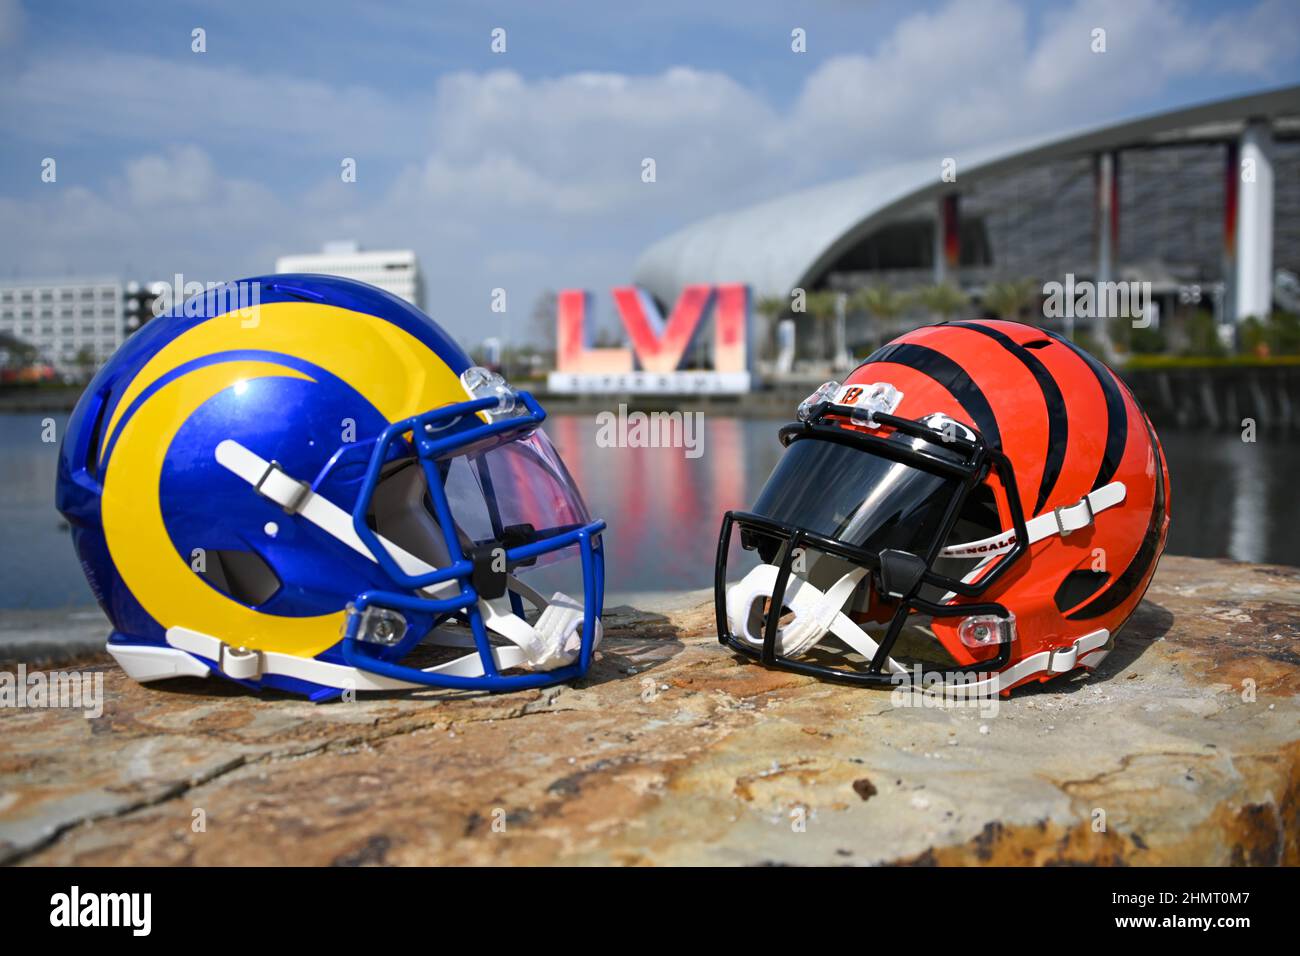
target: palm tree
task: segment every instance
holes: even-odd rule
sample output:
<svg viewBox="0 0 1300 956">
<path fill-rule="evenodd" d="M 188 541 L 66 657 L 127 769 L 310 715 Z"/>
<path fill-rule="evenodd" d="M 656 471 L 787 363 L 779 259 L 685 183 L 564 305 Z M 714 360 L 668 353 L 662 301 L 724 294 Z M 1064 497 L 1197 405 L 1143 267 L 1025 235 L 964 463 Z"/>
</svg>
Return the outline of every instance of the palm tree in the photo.
<svg viewBox="0 0 1300 956">
<path fill-rule="evenodd" d="M 790 298 L 782 296 L 764 296 L 757 299 L 755 303 L 755 311 L 766 320 L 764 337 L 771 354 L 775 354 L 777 350 L 777 341 L 776 330 L 780 319 L 789 313 L 791 304 Z"/>
<path fill-rule="evenodd" d="M 827 331 L 833 324 L 837 315 L 837 301 L 840 294 L 827 290 L 808 293 L 806 297 L 806 312 L 817 328 L 819 351 L 825 356 L 832 358 L 828 341 Z"/>
<path fill-rule="evenodd" d="M 966 308 L 968 304 L 968 298 L 960 289 L 948 282 L 922 287 L 918 293 L 918 299 L 922 305 L 945 321 Z"/>
<path fill-rule="evenodd" d="M 89 346 L 83 345 L 78 350 L 73 361 L 79 380 L 89 382 L 97 368 L 98 362 L 94 350 Z"/>
<path fill-rule="evenodd" d="M 888 326 L 910 306 L 910 296 L 904 293 L 900 293 L 885 285 L 873 285 L 860 290 L 853 296 L 852 303 L 853 307 L 864 311 L 875 319 L 875 337 L 877 346 L 883 343 Z"/>
<path fill-rule="evenodd" d="M 1028 309 L 1033 319 L 1032 307 L 1037 301 L 1040 293 L 1038 284 L 1032 278 L 991 283 L 985 290 L 982 301 L 985 307 L 1002 319 L 1019 320 Z"/>
<path fill-rule="evenodd" d="M 790 309 L 790 298 L 783 296 L 762 296 L 756 301 L 755 308 L 761 314 L 771 319 L 779 318 Z"/>
</svg>

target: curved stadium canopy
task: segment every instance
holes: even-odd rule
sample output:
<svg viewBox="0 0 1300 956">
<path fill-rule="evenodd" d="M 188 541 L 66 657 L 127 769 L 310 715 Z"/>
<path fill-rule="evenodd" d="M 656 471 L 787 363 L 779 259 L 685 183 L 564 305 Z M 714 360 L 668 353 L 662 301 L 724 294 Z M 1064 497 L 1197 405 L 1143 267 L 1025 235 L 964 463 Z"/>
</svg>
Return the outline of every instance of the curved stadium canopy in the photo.
<svg viewBox="0 0 1300 956">
<path fill-rule="evenodd" d="M 756 296 L 785 296 L 795 287 L 816 288 L 840 257 L 883 225 L 920 203 L 997 176 L 1016 173 L 1050 161 L 1136 148 L 1236 140 L 1248 120 L 1272 121 L 1275 133 L 1293 135 L 1300 131 L 1300 85 L 1148 116 L 1108 126 L 961 152 L 958 162 L 958 185 L 940 180 L 941 158 L 935 157 L 891 167 L 795 193 L 695 223 L 655 243 L 638 259 L 634 280 L 662 303 L 673 303 L 684 286 L 696 283 L 748 283 Z"/>
</svg>

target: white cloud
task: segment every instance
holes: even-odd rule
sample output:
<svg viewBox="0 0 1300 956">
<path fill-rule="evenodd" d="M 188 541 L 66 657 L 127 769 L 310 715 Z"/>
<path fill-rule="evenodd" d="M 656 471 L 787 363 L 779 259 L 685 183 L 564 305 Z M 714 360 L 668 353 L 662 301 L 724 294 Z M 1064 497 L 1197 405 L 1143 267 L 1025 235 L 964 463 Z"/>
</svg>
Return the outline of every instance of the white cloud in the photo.
<svg viewBox="0 0 1300 956">
<path fill-rule="evenodd" d="M 1265 79 L 1300 43 L 1300 19 L 1279 0 L 1265 0 L 1246 12 L 1199 21 L 1173 0 L 1081 0 L 1060 10 L 1044 12 L 1041 33 L 1031 41 L 1025 10 L 1009 0 L 977 0 L 907 17 L 876 54 L 835 58 L 822 65 L 804 85 L 793 119 L 802 136 L 844 156 L 862 155 L 872 164 L 1111 120 L 1139 106 L 1180 79 L 1225 76 Z M 1093 29 L 1106 30 L 1106 53 L 1092 52 Z"/>
<path fill-rule="evenodd" d="M 1045 109 L 1067 98 L 1081 108 L 1095 109 L 1132 96 L 1134 90 L 1159 90 L 1180 77 L 1230 75 L 1265 79 L 1281 58 L 1294 52 L 1299 37 L 1295 6 L 1268 0 L 1243 13 L 1234 11 L 1204 22 L 1193 18 L 1184 6 L 1168 0 L 1083 0 L 1061 13 L 1047 18 L 1047 32 L 1029 59 L 1025 93 Z M 1092 31 L 1098 28 L 1106 30 L 1106 53 L 1093 53 L 1091 45 Z"/>
<path fill-rule="evenodd" d="M 804 86 L 795 116 L 796 127 L 807 142 L 830 145 L 845 156 L 859 154 L 871 166 L 949 146 L 997 136 L 1023 119 L 1008 109 L 1027 47 L 1025 16 L 1020 8 L 1007 0 L 955 3 L 937 12 L 915 14 L 902 22 L 876 55 L 836 57 L 818 69 Z"/>
<path fill-rule="evenodd" d="M 44 156 L 114 142 L 114 166 L 94 188 L 69 181 L 72 171 L 23 199 L 0 199 L 0 259 L 13 271 L 188 272 L 205 280 L 269 270 L 275 255 L 314 248 L 325 238 L 351 236 L 370 246 L 411 245 L 422 256 L 435 313 L 457 332 L 480 336 L 500 329 L 484 290 L 507 287 L 512 311 L 525 311 L 540 288 L 579 284 L 601 291 L 628 278 L 636 252 L 665 232 L 713 212 L 910 157 L 1107 120 L 1141 108 L 1181 79 L 1220 75 L 1266 81 L 1300 43 L 1293 13 L 1280 0 L 1266 0 L 1242 14 L 1204 19 L 1171 0 L 1083 0 L 1031 23 L 1023 2 L 972 0 L 908 15 L 871 53 L 809 61 L 810 72 L 789 105 L 779 106 L 722 71 L 678 67 L 647 75 L 585 72 L 533 79 L 507 70 L 450 73 L 401 98 L 362 86 L 328 84 L 277 73 L 257 73 L 198 56 L 178 62 L 106 52 L 33 58 L 0 91 L 0 115 Z M 340 182 L 339 158 L 358 156 L 360 183 Z M 1094 55 L 1088 46 L 1094 26 L 1107 29 L 1108 53 Z M 0 0 L 0 41 L 8 34 L 13 0 Z M 641 162 L 655 159 L 658 182 L 641 182 Z M 151 145 L 122 152 L 122 144 L 143 140 Z"/>
<path fill-rule="evenodd" d="M 656 185 L 661 193 L 687 182 L 703 193 L 729 188 L 742 173 L 752 178 L 763 152 L 754 146 L 778 120 L 776 114 L 761 99 L 723 74 L 677 67 L 649 77 L 583 73 L 529 83 L 512 71 L 450 75 L 439 82 L 431 118 L 434 147 L 419 183 L 426 197 L 456 196 L 478 198 L 504 208 L 534 208 L 572 214 L 609 213 L 665 198 L 641 181 L 642 160 L 652 158 L 661 174 Z"/>
<path fill-rule="evenodd" d="M 1266 79 L 1269 75 L 1270 69 L 1279 59 L 1300 49 L 1300 12 L 1292 0 L 1265 0 L 1245 16 L 1240 18 L 1226 15 L 1217 21 L 1214 30 L 1217 48 L 1211 51 L 1211 56 L 1223 69 Z"/>
<path fill-rule="evenodd" d="M 125 168 L 126 181 L 131 201 L 143 207 L 168 203 L 191 204 L 214 198 L 217 177 L 211 161 L 205 152 L 196 146 L 168 146 L 165 155 L 151 154 L 128 161 Z"/>
</svg>

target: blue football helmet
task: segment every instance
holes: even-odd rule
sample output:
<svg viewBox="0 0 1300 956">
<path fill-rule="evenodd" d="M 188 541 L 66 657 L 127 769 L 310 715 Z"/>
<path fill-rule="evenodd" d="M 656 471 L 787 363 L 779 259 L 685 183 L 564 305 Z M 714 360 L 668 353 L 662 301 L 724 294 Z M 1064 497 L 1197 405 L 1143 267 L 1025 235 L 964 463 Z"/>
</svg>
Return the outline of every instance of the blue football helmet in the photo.
<svg viewBox="0 0 1300 956">
<path fill-rule="evenodd" d="M 476 366 L 440 327 L 411 305 L 377 288 L 343 278 L 286 274 L 243 280 L 195 296 L 132 336 L 91 382 L 72 414 L 60 452 L 57 498 L 92 590 L 113 624 L 107 650 L 137 681 L 216 674 L 254 688 L 272 688 L 324 699 L 352 690 L 385 691 L 429 686 L 502 692 L 557 683 L 584 675 L 601 637 L 604 521 L 593 520 L 560 457 L 540 427 L 546 414 L 531 395 Z M 569 574 L 581 599 L 536 589 Z"/>
</svg>

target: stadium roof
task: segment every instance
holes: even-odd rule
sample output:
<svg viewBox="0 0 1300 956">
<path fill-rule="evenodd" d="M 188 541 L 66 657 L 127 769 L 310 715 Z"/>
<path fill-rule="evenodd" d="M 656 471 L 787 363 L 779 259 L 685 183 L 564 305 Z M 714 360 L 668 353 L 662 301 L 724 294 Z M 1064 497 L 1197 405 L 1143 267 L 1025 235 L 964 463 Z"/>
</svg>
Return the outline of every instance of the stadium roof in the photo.
<svg viewBox="0 0 1300 956">
<path fill-rule="evenodd" d="M 662 303 L 673 303 L 684 285 L 699 283 L 746 282 L 757 296 L 785 296 L 793 288 L 814 285 L 834 261 L 886 221 L 919 202 L 938 197 L 955 186 L 940 180 L 941 158 L 930 157 L 805 190 L 695 223 L 655 243 L 641 256 L 635 267 L 635 281 Z M 1279 89 L 1157 114 L 1113 125 L 963 151 L 958 161 L 958 182 L 964 186 L 992 176 L 1013 172 L 1048 161 L 1120 149 L 1235 139 L 1247 119 L 1264 118 L 1275 121 L 1275 136 L 1300 134 L 1300 85 Z"/>
</svg>

